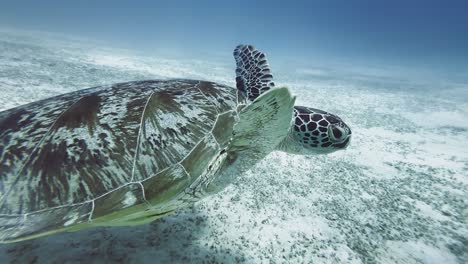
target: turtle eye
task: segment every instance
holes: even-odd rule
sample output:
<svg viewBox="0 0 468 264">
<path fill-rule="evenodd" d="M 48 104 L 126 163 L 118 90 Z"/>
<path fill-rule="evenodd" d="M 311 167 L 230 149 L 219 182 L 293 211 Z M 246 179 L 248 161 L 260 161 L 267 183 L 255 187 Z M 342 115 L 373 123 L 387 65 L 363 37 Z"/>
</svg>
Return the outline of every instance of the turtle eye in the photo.
<svg viewBox="0 0 468 264">
<path fill-rule="evenodd" d="M 328 133 L 331 140 L 335 142 L 339 142 L 346 138 L 348 133 L 346 131 L 344 128 L 338 125 L 335 125 L 333 124 L 329 126 Z"/>
<path fill-rule="evenodd" d="M 343 135 L 343 133 L 336 127 L 332 129 L 332 132 L 335 139 L 341 139 Z"/>
</svg>

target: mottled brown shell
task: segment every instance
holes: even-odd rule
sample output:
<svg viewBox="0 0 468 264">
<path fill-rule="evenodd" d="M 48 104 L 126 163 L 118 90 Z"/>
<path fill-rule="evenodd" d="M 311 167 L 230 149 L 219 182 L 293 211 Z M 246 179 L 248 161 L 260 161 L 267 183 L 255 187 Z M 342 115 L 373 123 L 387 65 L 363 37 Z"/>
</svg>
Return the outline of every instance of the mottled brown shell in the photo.
<svg viewBox="0 0 468 264">
<path fill-rule="evenodd" d="M 156 80 L 125 83 L 83 90 L 40 101 L 5 111 L 0 114 L 0 241 L 16 240 L 95 220 L 103 219 L 125 208 L 134 208 L 139 211 L 157 207 L 192 190 L 195 182 L 206 172 L 206 168 L 227 145 L 236 117 L 237 89 L 209 82 L 189 80 L 174 80 L 160 81 Z"/>
</svg>

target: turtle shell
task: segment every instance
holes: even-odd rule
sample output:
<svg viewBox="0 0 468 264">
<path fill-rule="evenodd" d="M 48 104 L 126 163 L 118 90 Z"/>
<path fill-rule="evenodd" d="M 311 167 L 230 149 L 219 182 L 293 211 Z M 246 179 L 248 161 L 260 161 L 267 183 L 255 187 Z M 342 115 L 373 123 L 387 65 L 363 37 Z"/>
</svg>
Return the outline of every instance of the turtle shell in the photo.
<svg viewBox="0 0 468 264">
<path fill-rule="evenodd" d="M 215 83 L 191 80 L 155 80 L 123 83 L 77 91 L 14 108 L 0 113 L 0 242 L 16 241 L 75 228 L 85 225 L 119 225 L 139 214 L 159 208 L 150 215 L 156 217 L 176 208 L 192 198 L 196 199 L 196 192 L 201 178 L 206 176 L 208 168 L 227 145 L 236 117 L 237 89 Z"/>
</svg>

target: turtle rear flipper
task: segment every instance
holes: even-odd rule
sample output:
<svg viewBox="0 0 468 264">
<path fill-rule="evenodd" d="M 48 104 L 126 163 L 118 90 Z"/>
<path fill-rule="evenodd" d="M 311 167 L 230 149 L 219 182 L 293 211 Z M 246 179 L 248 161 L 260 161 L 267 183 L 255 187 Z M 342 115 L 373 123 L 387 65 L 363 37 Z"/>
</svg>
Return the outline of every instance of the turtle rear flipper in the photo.
<svg viewBox="0 0 468 264">
<path fill-rule="evenodd" d="M 260 96 L 254 101 L 239 112 L 239 122 L 234 126 L 233 137 L 229 149 L 231 151 L 241 151 L 245 149 L 249 149 L 258 153 L 262 153 L 266 154 L 273 150 L 287 134 L 291 125 L 293 110 L 295 99 L 291 94 L 288 88 L 283 87 L 270 90 Z"/>
</svg>

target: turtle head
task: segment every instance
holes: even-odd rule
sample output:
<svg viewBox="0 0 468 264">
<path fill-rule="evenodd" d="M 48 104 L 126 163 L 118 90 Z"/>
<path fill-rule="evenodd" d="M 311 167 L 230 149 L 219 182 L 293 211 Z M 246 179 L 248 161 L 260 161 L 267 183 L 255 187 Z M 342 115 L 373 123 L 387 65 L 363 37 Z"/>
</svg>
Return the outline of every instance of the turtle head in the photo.
<svg viewBox="0 0 468 264">
<path fill-rule="evenodd" d="M 282 145 L 280 149 L 288 152 L 305 155 L 320 154 L 325 154 L 344 149 L 349 145 L 351 138 L 351 130 L 347 124 L 343 122 L 341 118 L 333 114 L 317 109 L 300 106 L 295 106 L 294 109 L 293 123 L 288 137 Z"/>
</svg>

